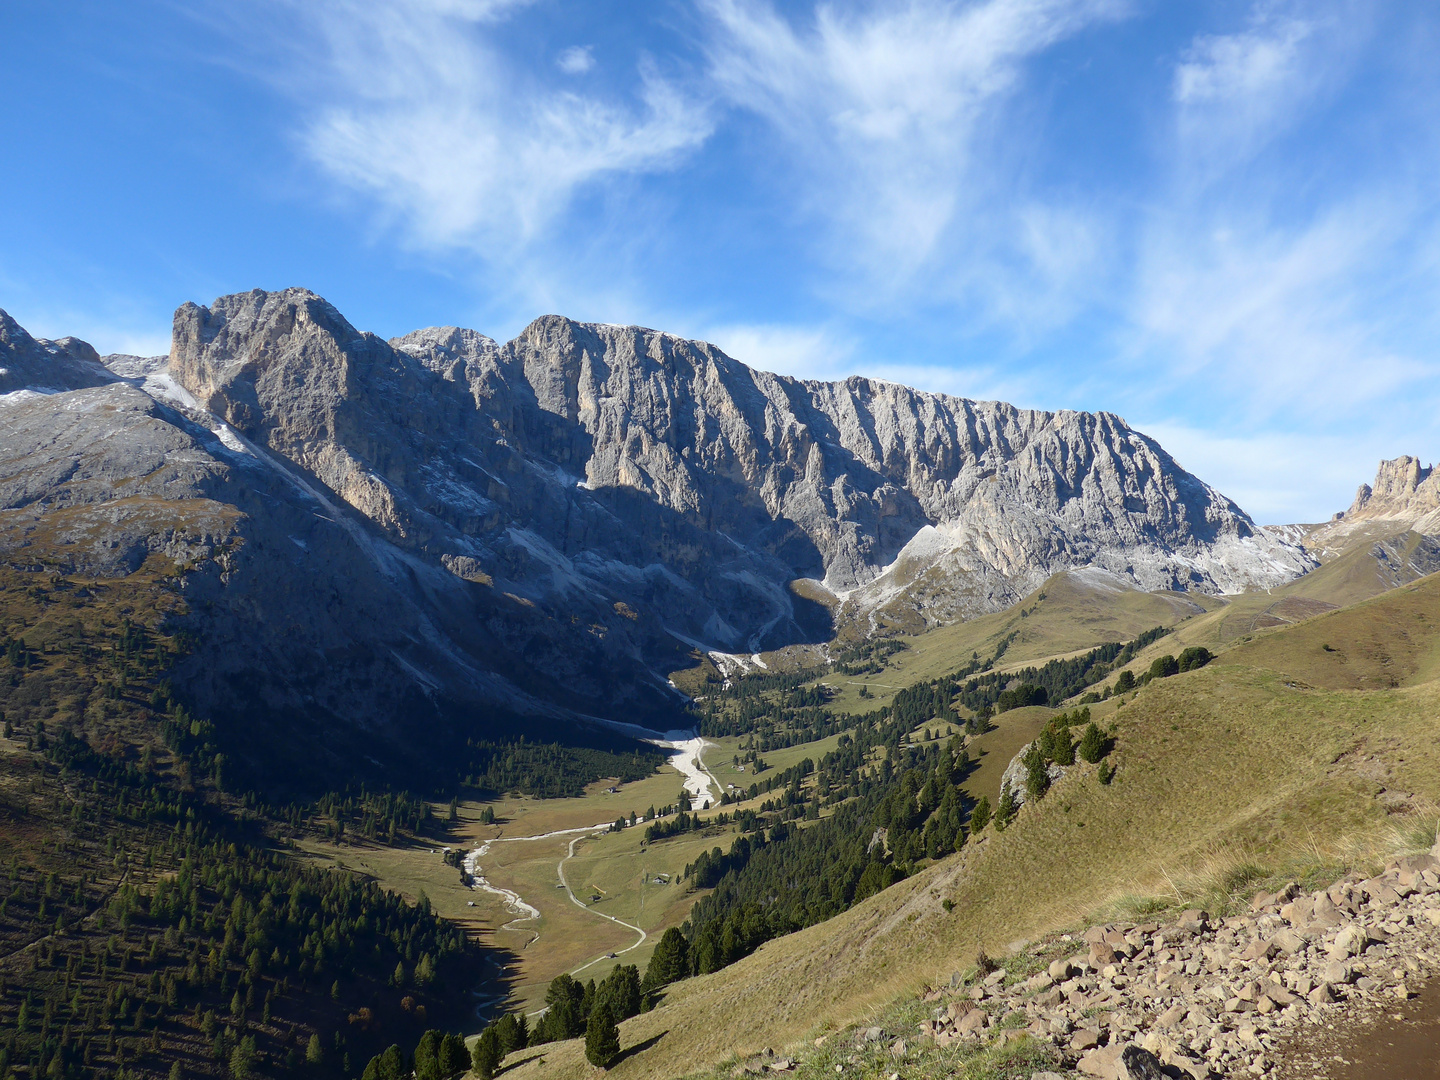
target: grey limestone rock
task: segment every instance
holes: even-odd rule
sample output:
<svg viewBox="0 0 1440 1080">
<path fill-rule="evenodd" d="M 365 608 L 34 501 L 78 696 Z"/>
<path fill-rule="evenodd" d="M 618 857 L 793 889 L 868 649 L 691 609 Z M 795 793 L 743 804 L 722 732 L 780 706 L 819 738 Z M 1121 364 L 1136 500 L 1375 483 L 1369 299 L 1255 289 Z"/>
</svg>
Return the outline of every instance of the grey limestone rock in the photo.
<svg viewBox="0 0 1440 1080">
<path fill-rule="evenodd" d="M 114 376 L 105 369 L 93 347 L 82 341 L 69 337 L 54 341 L 34 338 L 4 311 L 0 309 L 0 397 L 26 392 L 43 394 L 103 385 L 114 381 Z"/>
<path fill-rule="evenodd" d="M 242 294 L 178 311 L 170 372 L 206 409 L 303 467 L 404 546 L 477 558 L 495 578 L 512 578 L 536 598 L 582 581 L 613 589 L 650 566 L 672 574 L 677 633 L 723 649 L 748 651 L 804 637 L 811 628 L 785 585 L 800 577 L 822 584 L 842 618 L 865 619 L 881 609 L 912 625 L 945 622 L 1003 608 L 1059 570 L 1095 565 L 1144 587 L 1228 592 L 1283 582 L 1314 565 L 1302 550 L 1256 527 L 1234 504 L 1180 468 L 1158 445 L 1111 414 L 1047 413 L 932 394 L 861 378 L 832 383 L 802 381 L 750 369 L 710 345 L 644 329 L 540 318 L 504 347 L 473 331 L 433 327 L 387 343 L 355 330 L 327 302 L 303 290 Z"/>
<path fill-rule="evenodd" d="M 672 724 L 678 697 L 664 678 L 697 648 L 743 653 L 829 637 L 837 619 L 861 631 L 949 622 L 1004 607 L 1058 571 L 1076 568 L 1136 587 L 1228 592 L 1286 581 L 1314 564 L 1300 548 L 1266 531 L 1114 414 L 1035 411 L 926 393 L 872 379 L 808 382 L 751 369 L 711 345 L 649 330 L 542 317 L 504 346 L 472 330 L 432 327 L 389 341 L 356 329 L 328 302 L 304 289 L 238 294 L 177 310 L 169 358 L 99 357 L 83 341 L 40 342 L 0 314 L 0 558 L 97 574 L 127 573 L 156 553 L 185 570 L 214 653 L 193 675 L 217 704 L 259 663 L 265 707 L 383 727 L 403 699 L 425 716 L 479 706 L 573 718 L 592 715 Z M 362 669 L 374 692 L 370 704 L 344 680 Z"/>
<path fill-rule="evenodd" d="M 1286 532 L 1324 563 L 1363 548 L 1373 563 L 1377 579 L 1390 589 L 1440 570 L 1440 477 L 1432 467 L 1422 466 L 1419 459 L 1407 455 L 1380 462 L 1373 484 L 1361 484 L 1351 508 L 1316 526 L 1289 526 Z"/>
</svg>

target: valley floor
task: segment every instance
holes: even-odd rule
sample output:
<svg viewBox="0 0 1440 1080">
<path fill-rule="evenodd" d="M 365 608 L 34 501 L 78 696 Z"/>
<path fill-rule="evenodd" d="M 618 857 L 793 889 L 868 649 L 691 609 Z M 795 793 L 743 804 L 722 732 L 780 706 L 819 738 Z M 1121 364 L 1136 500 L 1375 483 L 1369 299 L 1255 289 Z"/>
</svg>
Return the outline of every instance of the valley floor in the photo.
<svg viewBox="0 0 1440 1080">
<path fill-rule="evenodd" d="M 487 804 L 462 801 L 445 840 L 454 851 L 465 853 L 467 873 L 483 878 L 485 887 L 466 887 L 459 868 L 445 861 L 443 846 L 392 847 L 361 842 L 301 841 L 306 854 L 372 877 L 415 902 L 423 891 L 439 914 L 460 924 L 480 942 L 497 950 L 496 984 L 476 1001 L 481 1017 L 498 1005 L 530 1012 L 541 1009 L 550 980 L 563 973 L 600 980 L 617 964 L 637 964 L 643 973 L 660 932 L 683 921 L 697 896 L 678 882 L 686 864 L 711 847 L 729 847 L 732 827 L 714 827 L 651 844 L 643 842 L 646 811 L 675 803 L 683 787 L 693 792 L 704 773 L 697 744 L 687 757 L 685 771 L 668 765 L 647 780 L 623 784 L 607 779 L 590 784 L 582 798 L 548 799 L 512 795 Z M 608 831 L 612 822 L 635 812 L 638 824 L 617 833 Z M 495 824 L 483 824 L 480 816 L 487 807 L 495 813 Z"/>
</svg>

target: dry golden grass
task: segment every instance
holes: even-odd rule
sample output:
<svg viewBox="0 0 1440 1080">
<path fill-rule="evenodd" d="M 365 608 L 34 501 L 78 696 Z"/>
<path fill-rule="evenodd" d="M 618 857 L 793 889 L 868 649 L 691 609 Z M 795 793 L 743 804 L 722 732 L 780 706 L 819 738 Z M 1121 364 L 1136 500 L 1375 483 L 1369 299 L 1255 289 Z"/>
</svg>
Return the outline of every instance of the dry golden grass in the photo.
<svg viewBox="0 0 1440 1080">
<path fill-rule="evenodd" d="M 1316 685 L 1386 686 L 1400 684 L 1392 681 L 1384 660 L 1388 649 L 1408 650 L 1405 628 L 1392 643 L 1387 627 L 1363 619 L 1347 624 L 1347 640 L 1357 647 L 1354 656 L 1370 655 L 1376 660 L 1364 669 L 1370 683 L 1335 681 L 1336 663 L 1301 664 L 1295 638 L 1289 637 L 1290 629 L 1317 619 L 1324 621 L 1331 608 L 1358 609 L 1370 601 L 1381 602 L 1414 589 L 1428 589 L 1426 577 L 1394 589 L 1394 574 L 1378 562 L 1371 542 L 1359 543 L 1313 572 L 1283 587 L 1208 602 L 1213 610 L 1177 624 L 1172 633 L 1143 650 L 1128 667 L 1138 676 L 1158 655 L 1177 654 L 1188 646 L 1201 645 L 1218 654 L 1237 645 L 1261 641 L 1283 630 L 1288 640 L 1274 655 L 1317 675 Z M 1426 659 L 1419 659 L 1412 675 L 1440 676 L 1440 657 L 1433 653 Z M 1323 642 L 1325 631 L 1315 630 L 1322 638 L 1312 644 L 1339 647 L 1338 642 Z M 1412 533 L 1399 542 L 1411 547 L 1418 538 Z M 1392 535 L 1380 530 L 1370 540 Z M 1413 610 L 1401 614 L 1402 619 L 1413 619 Z M 1421 615 L 1428 600 L 1420 600 Z"/>
<path fill-rule="evenodd" d="M 1303 687 L 1283 669 L 1306 661 L 1317 626 L 1339 640 L 1344 629 L 1364 640 L 1367 626 L 1403 618 L 1416 604 L 1440 615 L 1440 581 L 1427 579 L 1411 589 L 1239 646 L 1220 663 L 1150 685 L 1116 712 L 1118 773 L 1113 785 L 1099 785 L 1094 767 L 1080 766 L 1003 833 L 991 832 L 952 857 L 824 924 L 769 943 L 752 956 L 716 974 L 679 983 L 662 1006 L 623 1025 L 622 1044 L 648 1044 L 613 1069 L 622 1079 L 688 1075 L 739 1053 L 784 1046 L 867 1015 L 970 963 L 978 946 L 1003 955 L 1009 944 L 1139 904 L 1151 908 L 1203 898 L 1239 900 L 1263 881 L 1288 873 L 1320 879 L 1351 866 L 1369 869 L 1384 854 L 1432 836 L 1440 793 L 1440 685 L 1432 680 L 1385 690 Z M 578 1043 L 546 1047 L 544 1055 L 507 1073 L 517 1078 L 589 1076 Z M 1416 673 L 1426 670 L 1435 638 L 1410 629 Z"/>
</svg>

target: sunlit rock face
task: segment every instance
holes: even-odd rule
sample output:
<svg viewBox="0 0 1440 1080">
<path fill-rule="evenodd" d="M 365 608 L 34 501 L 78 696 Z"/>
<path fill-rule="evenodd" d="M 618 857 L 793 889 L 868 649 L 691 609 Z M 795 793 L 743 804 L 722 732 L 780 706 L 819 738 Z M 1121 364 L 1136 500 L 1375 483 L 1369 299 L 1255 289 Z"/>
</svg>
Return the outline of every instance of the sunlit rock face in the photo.
<svg viewBox="0 0 1440 1080">
<path fill-rule="evenodd" d="M 343 672 L 363 669 L 377 701 L 492 703 L 520 712 L 664 717 L 678 699 L 663 677 L 697 647 L 744 653 L 828 636 L 838 620 L 863 630 L 878 612 L 923 626 L 1004 608 L 1057 571 L 1092 565 L 1143 587 L 1228 592 L 1285 582 L 1314 565 L 1305 551 L 1266 531 L 1114 414 L 1036 411 L 927 393 L 861 378 L 816 383 L 753 370 L 712 346 L 645 329 L 540 318 L 504 346 L 470 329 L 427 328 L 390 341 L 354 329 L 331 304 L 304 289 L 239 294 L 177 310 L 169 358 L 99 357 L 82 342 L 39 343 L 0 317 L 2 554 L 107 573 L 126 572 L 156 552 L 183 566 L 217 650 L 196 678 L 216 699 L 263 655 L 269 666 L 255 693 L 364 724 L 387 721 L 344 686 Z"/>
</svg>

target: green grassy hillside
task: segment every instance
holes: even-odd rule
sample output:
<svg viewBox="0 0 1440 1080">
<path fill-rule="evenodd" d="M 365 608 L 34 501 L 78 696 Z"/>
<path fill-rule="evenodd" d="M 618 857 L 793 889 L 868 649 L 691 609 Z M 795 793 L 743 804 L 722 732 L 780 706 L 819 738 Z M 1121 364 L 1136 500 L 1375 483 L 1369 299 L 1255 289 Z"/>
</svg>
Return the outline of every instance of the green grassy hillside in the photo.
<svg viewBox="0 0 1440 1080">
<path fill-rule="evenodd" d="M 1147 593 L 1102 580 L 1066 573 L 1058 574 L 1016 606 L 1005 611 L 917 635 L 898 638 L 907 647 L 887 658 L 881 672 L 860 676 L 829 674 L 822 680 L 837 692 L 831 707 L 860 714 L 890 701 L 899 689 L 952 672 L 975 656 L 990 658 L 1004 645 L 998 670 L 1009 670 L 1084 651 L 1102 643 L 1127 641 L 1155 626 L 1176 626 L 1222 607 L 1224 602 L 1210 597 L 1169 592 Z M 869 699 L 858 696 L 862 685 L 869 691 Z"/>
<path fill-rule="evenodd" d="M 974 656 L 991 657 L 1004 644 L 999 670 L 1010 670 L 1074 654 L 1108 641 L 1126 641 L 1152 626 L 1173 627 L 1174 634 L 1143 651 L 1129 667 L 1139 675 L 1155 657 L 1198 644 L 1217 652 L 1274 629 L 1295 625 L 1332 610 L 1369 600 L 1416 579 L 1413 564 L 1428 565 L 1420 550 L 1428 541 L 1414 533 L 1378 528 L 1357 533 L 1348 546 L 1310 574 L 1272 590 L 1222 598 L 1189 593 L 1147 593 L 1106 582 L 1104 577 L 1070 573 L 1057 574 L 1022 602 L 1005 611 L 917 635 L 898 637 L 905 649 L 885 659 L 882 670 L 858 676 L 831 673 L 823 680 L 836 691 L 834 708 L 858 713 L 889 702 L 900 689 L 951 672 Z M 859 697 L 863 685 L 869 697 Z"/>
<path fill-rule="evenodd" d="M 1440 575 L 1340 611 L 1258 634 L 1203 669 L 1155 681 L 1113 712 L 1116 777 L 1109 786 L 1099 783 L 1093 766 L 1078 766 L 1002 833 L 989 830 L 962 851 L 824 923 L 770 943 L 722 972 L 677 983 L 662 1006 L 623 1025 L 622 1045 L 644 1045 L 612 1070 L 621 1077 L 667 1077 L 694 1072 L 735 1054 L 791 1043 L 843 1024 L 970 963 L 978 946 L 1003 954 L 1008 943 L 1082 921 L 1117 906 L 1148 909 L 1191 902 L 1202 892 L 1215 907 L 1276 875 L 1324 877 L 1370 861 L 1422 831 L 1433 837 L 1440 794 L 1440 689 L 1436 666 L 1440 637 Z M 507 1073 L 518 1078 L 589 1075 L 577 1042 L 550 1047 Z"/>
</svg>

